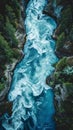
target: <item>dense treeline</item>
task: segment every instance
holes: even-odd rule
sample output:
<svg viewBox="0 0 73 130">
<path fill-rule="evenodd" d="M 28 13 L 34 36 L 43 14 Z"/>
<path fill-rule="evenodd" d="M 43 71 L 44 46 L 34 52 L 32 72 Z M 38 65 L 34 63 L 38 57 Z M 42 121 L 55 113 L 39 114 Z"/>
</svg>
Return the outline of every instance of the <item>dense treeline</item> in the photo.
<svg viewBox="0 0 73 130">
<path fill-rule="evenodd" d="M 55 32 L 56 40 L 57 38 L 56 49 L 56 53 L 59 58 L 59 62 L 55 64 L 55 71 L 50 78 L 50 86 L 52 86 L 54 88 L 55 94 L 56 115 L 57 129 L 58 130 L 73 130 L 73 0 L 56 0 L 57 4 L 57 6 L 63 6 L 61 13 L 61 14 L 60 18 L 57 19 L 58 23 L 58 27 Z"/>
<path fill-rule="evenodd" d="M 5 83 L 6 77 L 4 75 L 4 70 L 6 69 L 5 66 L 7 63 L 11 63 L 13 58 L 18 58 L 19 55 L 17 49 L 18 45 L 18 41 L 15 35 L 16 29 L 18 28 L 18 24 L 20 19 L 20 0 L 4 0 L 0 1 L 0 90 L 2 90 L 4 86 L 4 81 Z M 16 50 L 15 52 L 13 51 Z"/>
<path fill-rule="evenodd" d="M 64 55 L 67 56 L 72 56 L 73 54 L 73 5 L 72 1 L 68 1 L 68 4 L 67 2 L 65 6 L 64 4 L 64 7 L 61 13 L 61 17 L 58 22 L 59 22 L 59 26 L 58 29 L 59 27 L 59 32 L 57 33 L 58 37 L 57 44 L 57 48 L 56 49 L 58 53 L 59 51 L 59 54 L 62 54 L 63 51 L 63 57 Z M 65 48 L 68 43 L 70 47 L 70 49 L 69 47 L 67 51 L 67 48 Z M 64 3 L 64 0 L 63 1 Z"/>
</svg>

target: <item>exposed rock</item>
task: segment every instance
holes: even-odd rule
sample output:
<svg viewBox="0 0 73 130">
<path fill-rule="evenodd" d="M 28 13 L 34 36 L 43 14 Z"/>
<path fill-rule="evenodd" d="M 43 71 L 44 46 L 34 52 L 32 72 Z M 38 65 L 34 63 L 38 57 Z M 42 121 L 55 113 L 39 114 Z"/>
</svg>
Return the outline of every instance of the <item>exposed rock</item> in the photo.
<svg viewBox="0 0 73 130">
<path fill-rule="evenodd" d="M 56 53 L 59 58 L 62 58 L 64 56 L 72 56 L 73 54 L 73 43 L 69 41 L 68 41 L 63 44 L 63 48 L 62 46 L 59 50 L 56 50 Z"/>
<path fill-rule="evenodd" d="M 60 23 L 54 32 L 54 36 L 55 35 L 58 37 L 60 30 L 61 25 Z"/>
<path fill-rule="evenodd" d="M 57 18 L 55 14 L 54 13 L 54 9 L 51 3 L 50 3 L 44 8 L 43 13 L 54 18 L 56 21 L 57 19 Z"/>
<path fill-rule="evenodd" d="M 44 8 L 43 13 L 48 15 L 49 16 L 50 16 L 56 20 L 57 21 L 60 16 L 60 13 L 62 9 L 62 7 L 63 6 L 59 5 L 60 1 L 54 0 L 50 0 L 46 7 Z"/>
<path fill-rule="evenodd" d="M 52 38 L 55 40 L 57 40 L 57 36 L 54 34 L 53 33 Z"/>
<path fill-rule="evenodd" d="M 55 104 L 57 112 L 56 111 L 56 116 L 55 120 L 56 118 L 57 128 L 55 129 L 60 130 L 62 129 L 63 130 L 67 129 L 65 130 L 72 130 L 73 128 L 73 124 L 72 126 L 73 120 L 72 116 L 73 118 L 73 108 L 72 110 L 73 106 L 73 101 L 72 103 L 73 99 L 73 95 L 72 98 L 69 94 L 72 92 L 69 93 L 69 90 L 67 90 L 67 86 L 65 85 L 63 85 L 60 89 L 60 84 L 59 86 L 59 90 L 58 89 L 58 87 L 56 91 L 57 91 L 61 91 L 59 93 L 57 92 L 57 95 L 55 92 L 56 96 L 55 99 L 56 101 L 55 102 L 56 106 Z M 71 89 L 70 87 L 69 89 Z"/>
<path fill-rule="evenodd" d="M 61 58 L 59 62 L 55 65 L 56 68 L 54 73 L 51 76 L 47 77 L 46 82 L 49 86 L 53 87 L 55 95 L 55 99 L 56 115 L 55 117 L 56 121 L 56 130 L 73 130 L 73 28 L 72 30 L 73 26 L 72 22 L 73 20 L 73 0 L 49 0 L 49 4 L 47 6 L 44 10 L 44 13 L 49 14 L 47 15 L 51 16 L 57 20 L 58 26 L 54 33 L 52 37 L 53 39 L 57 40 L 56 48 L 55 52 L 58 57 Z M 58 6 L 61 12 L 61 9 L 62 11 L 61 16 L 62 17 L 58 16 L 57 11 L 59 14 Z M 62 5 L 64 7 L 62 10 Z M 55 17 L 56 15 L 56 19 Z"/>
<path fill-rule="evenodd" d="M 17 59 L 13 59 L 12 63 L 11 64 L 7 64 L 6 67 L 4 74 L 5 73 L 6 80 L 5 87 L 0 93 L 0 116 L 4 114 L 5 112 L 9 112 L 7 113 L 11 114 L 12 108 L 12 102 L 7 101 L 7 95 L 10 89 L 12 79 L 13 73 L 14 70 L 16 65 L 19 63 L 22 58 L 23 58 L 24 54 L 22 50 L 23 47 L 26 41 L 26 36 L 24 28 L 24 18 L 22 15 L 20 18 L 20 22 L 18 26 L 18 28 L 15 34 L 15 35 L 18 40 L 19 44 L 18 43 L 18 48 L 16 49 L 15 47 L 14 50 L 15 54 L 17 50 L 18 52 L 19 58 Z M 23 4 L 21 1 L 21 12 L 24 12 Z"/>
<path fill-rule="evenodd" d="M 49 77 L 48 75 L 46 79 L 46 83 L 48 86 L 51 79 L 50 75 Z"/>
<path fill-rule="evenodd" d="M 73 56 L 73 46 L 72 48 L 73 44 L 73 43 L 69 41 L 68 41 L 64 44 L 63 49 L 63 54 L 66 54 L 71 56 L 72 54 Z"/>
<path fill-rule="evenodd" d="M 18 48 L 20 49 L 18 49 L 20 57 L 18 58 L 20 59 L 13 59 L 13 60 L 11 64 L 7 64 L 6 67 L 6 69 L 4 73 L 5 73 L 6 80 L 6 84 L 4 89 L 1 91 L 0 96 L 0 101 L 4 100 L 10 88 L 11 83 L 12 79 L 13 71 L 16 65 L 16 63 L 17 65 L 22 58 L 23 58 L 24 54 L 22 50 L 24 43 L 24 37 L 27 35 L 24 35 L 24 31 L 21 35 L 18 31 L 17 30 L 16 35 L 16 36 L 19 41 Z M 18 32 L 18 36 L 17 33 L 17 32 Z M 22 40 L 21 41 L 21 39 L 22 39 Z M 14 49 L 14 51 L 15 51 L 15 50 Z"/>
<path fill-rule="evenodd" d="M 66 86 L 63 85 L 63 87 L 61 84 L 57 84 L 59 85 L 56 85 L 54 89 L 55 93 L 55 99 L 58 101 L 57 97 L 59 97 L 60 101 L 65 101 L 66 97 L 67 99 L 67 95 L 68 95 Z"/>
</svg>

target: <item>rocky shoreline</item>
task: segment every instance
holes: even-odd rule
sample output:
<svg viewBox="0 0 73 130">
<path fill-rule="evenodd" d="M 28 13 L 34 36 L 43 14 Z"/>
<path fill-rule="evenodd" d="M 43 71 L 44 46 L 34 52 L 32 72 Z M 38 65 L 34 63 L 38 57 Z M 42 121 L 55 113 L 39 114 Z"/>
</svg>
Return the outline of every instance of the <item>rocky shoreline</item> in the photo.
<svg viewBox="0 0 73 130">
<path fill-rule="evenodd" d="M 72 25 L 73 17 L 73 2 L 72 0 L 68 1 L 64 0 L 56 0 L 56 5 L 55 7 L 57 8 L 62 6 L 64 8 L 62 8 L 60 17 L 56 17 L 55 13 L 54 12 L 55 10 L 53 4 L 54 1 L 50 1 L 50 2 L 47 7 L 51 7 L 49 9 L 47 8 L 47 11 L 43 11 L 47 14 L 54 18 L 57 22 L 58 26 L 54 33 L 52 37 L 56 40 L 56 48 L 55 52 L 59 59 L 59 61 L 53 66 L 55 66 L 55 70 L 52 74 L 51 76 L 47 77 L 46 82 L 49 85 L 53 88 L 54 92 L 54 100 L 56 111 L 55 119 L 56 121 L 56 129 L 59 130 L 72 130 L 73 128 L 73 95 L 73 23 Z"/>
<path fill-rule="evenodd" d="M 18 59 L 14 59 L 13 58 L 12 63 L 8 64 L 6 64 L 6 68 L 4 74 L 5 72 L 6 81 L 4 89 L 0 92 L 0 116 L 1 116 L 6 112 L 8 112 L 10 115 L 12 110 L 12 105 L 13 103 L 8 101 L 7 96 L 9 92 L 12 80 L 14 70 L 16 66 L 22 59 L 24 57 L 23 48 L 26 41 L 26 36 L 24 24 L 25 12 L 24 13 L 25 7 L 22 2 L 22 0 L 20 4 L 21 10 L 21 15 L 18 27 L 16 31 L 15 35 L 18 41 L 18 46 L 19 58 Z"/>
<path fill-rule="evenodd" d="M 66 0 L 55 0 L 57 1 L 52 0 L 52 1 L 50 0 L 49 3 L 44 9 L 43 13 L 52 17 L 55 19 L 58 25 L 58 26 L 54 33 L 52 37 L 56 40 L 56 48 L 55 52 L 59 59 L 58 63 L 55 64 L 55 70 L 51 76 L 46 78 L 46 83 L 52 87 L 54 91 L 54 99 L 56 111 L 55 119 L 56 121 L 56 129 L 59 130 L 72 130 L 73 128 L 73 26 L 72 22 L 73 18 L 73 1 L 71 0 L 70 1 Z M 6 86 L 10 86 L 9 87 L 5 87 L 5 91 L 4 89 L 0 94 L 0 116 L 4 114 L 3 113 L 7 112 L 10 114 L 11 114 L 12 102 L 8 102 L 7 99 L 7 95 L 9 91 L 13 73 L 15 67 L 20 61 L 23 57 L 24 55 L 22 49 L 24 44 L 26 40 L 26 36 L 23 22 L 25 17 L 24 14 L 24 9 L 21 2 L 21 11 L 22 17 L 21 16 L 19 27 L 15 34 L 19 41 L 18 49 L 19 47 L 20 56 L 19 60 L 14 60 L 13 64 L 11 64 L 7 65 L 5 73 L 7 76 L 7 82 Z M 61 10 L 61 17 L 59 14 Z M 23 17 L 23 19 L 21 18 Z M 28 3 L 28 0 L 27 1 Z M 55 2 L 57 3 L 54 3 Z"/>
</svg>

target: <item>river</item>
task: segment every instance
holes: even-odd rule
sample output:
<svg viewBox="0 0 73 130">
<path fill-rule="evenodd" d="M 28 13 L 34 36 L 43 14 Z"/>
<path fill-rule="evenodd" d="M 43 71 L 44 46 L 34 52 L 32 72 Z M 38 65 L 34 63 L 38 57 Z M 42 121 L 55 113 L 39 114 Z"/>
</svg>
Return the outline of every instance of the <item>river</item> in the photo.
<svg viewBox="0 0 73 130">
<path fill-rule="evenodd" d="M 5 113 L 5 118 L 2 124 L 2 125 L 5 129 L 6 130 L 55 130 L 55 123 L 53 117 L 55 113 L 54 104 L 54 96 L 52 88 L 46 84 L 46 77 L 50 75 L 54 70 L 53 64 L 57 61 L 57 58 L 54 52 L 55 50 L 55 42 L 52 38 L 51 35 L 52 37 L 53 32 L 56 27 L 57 26 L 55 20 L 50 17 L 42 13 L 44 7 L 47 3 L 47 0 L 30 0 L 27 7 L 26 12 L 26 18 L 24 23 L 26 28 L 26 32 L 27 36 L 26 43 L 23 50 L 25 55 L 25 56 L 22 60 L 16 67 L 14 71 L 14 74 L 10 91 L 8 96 L 8 100 L 11 101 L 13 101 L 12 116 L 10 117 L 6 114 Z"/>
</svg>

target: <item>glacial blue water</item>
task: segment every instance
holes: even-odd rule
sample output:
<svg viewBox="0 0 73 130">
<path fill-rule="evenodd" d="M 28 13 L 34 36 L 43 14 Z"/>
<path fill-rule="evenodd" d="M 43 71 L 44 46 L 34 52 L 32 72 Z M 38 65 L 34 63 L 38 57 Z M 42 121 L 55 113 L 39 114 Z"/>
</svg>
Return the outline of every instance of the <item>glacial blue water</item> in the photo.
<svg viewBox="0 0 73 130">
<path fill-rule="evenodd" d="M 16 67 L 15 69 L 11 87 L 8 97 L 9 101 L 13 101 L 12 116 L 10 117 L 5 114 L 5 118 L 2 125 L 5 129 L 6 130 L 55 130 L 55 124 L 53 118 L 54 113 L 55 113 L 53 96 L 53 91 L 46 83 L 46 77 L 50 75 L 54 70 L 53 64 L 57 61 L 57 57 L 56 57 L 54 52 L 55 48 L 55 42 L 51 37 L 55 28 L 56 28 L 56 24 L 54 20 L 50 17 L 43 14 L 42 15 L 42 11 L 44 7 L 47 3 L 47 0 L 30 0 L 30 1 L 28 4 L 26 11 L 26 17 L 25 21 L 26 31 L 27 36 L 26 43 L 23 50 L 25 55 L 25 56 L 22 60 Z"/>
</svg>

